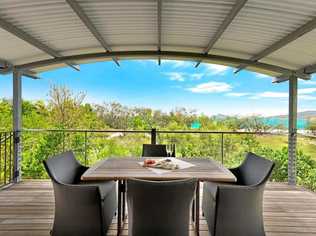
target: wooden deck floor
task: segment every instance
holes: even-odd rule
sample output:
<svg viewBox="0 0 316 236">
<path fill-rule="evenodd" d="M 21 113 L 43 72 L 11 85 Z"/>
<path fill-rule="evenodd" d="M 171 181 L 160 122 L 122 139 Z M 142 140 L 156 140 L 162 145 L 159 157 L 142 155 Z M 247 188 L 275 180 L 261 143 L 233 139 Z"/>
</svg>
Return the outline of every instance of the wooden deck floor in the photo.
<svg viewBox="0 0 316 236">
<path fill-rule="evenodd" d="M 53 219 L 54 205 L 54 199 L 51 185 L 49 181 L 24 181 L 20 183 L 0 192 L 0 236 L 44 236 L 48 236 Z M 264 200 L 264 208 L 265 228 L 268 236 L 316 235 L 316 194 L 302 189 L 279 183 L 269 183 L 266 189 Z M 201 218 L 201 236 L 209 235 L 205 220 Z M 113 223 L 107 235 L 116 235 L 116 219 L 113 219 Z M 127 235 L 127 225 L 125 223 L 123 235 Z M 192 230 L 191 235 L 194 235 Z"/>
</svg>

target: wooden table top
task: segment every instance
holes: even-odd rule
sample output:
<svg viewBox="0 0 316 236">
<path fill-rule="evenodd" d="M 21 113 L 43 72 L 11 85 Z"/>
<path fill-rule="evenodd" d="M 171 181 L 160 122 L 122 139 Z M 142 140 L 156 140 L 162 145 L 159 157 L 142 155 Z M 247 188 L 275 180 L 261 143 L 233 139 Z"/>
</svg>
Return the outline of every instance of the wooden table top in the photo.
<svg viewBox="0 0 316 236">
<path fill-rule="evenodd" d="M 221 164 L 213 160 L 197 158 L 180 158 L 178 159 L 183 160 L 195 165 L 195 166 L 184 169 L 178 169 L 168 172 L 169 173 L 158 174 L 138 164 L 145 159 L 139 158 L 121 157 L 123 158 L 111 158 L 103 160 L 90 168 L 82 175 L 81 179 L 86 181 L 107 180 L 124 180 L 132 178 L 137 178 L 151 180 L 169 180 L 191 178 L 195 178 L 201 181 L 226 182 L 236 182 L 236 177 L 226 168 Z"/>
</svg>

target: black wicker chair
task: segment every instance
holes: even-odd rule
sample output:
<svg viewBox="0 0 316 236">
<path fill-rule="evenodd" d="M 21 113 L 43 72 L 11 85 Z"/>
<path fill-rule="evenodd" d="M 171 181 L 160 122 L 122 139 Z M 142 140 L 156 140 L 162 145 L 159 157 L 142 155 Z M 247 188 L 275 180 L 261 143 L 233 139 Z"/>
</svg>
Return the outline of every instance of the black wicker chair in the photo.
<svg viewBox="0 0 316 236">
<path fill-rule="evenodd" d="M 274 166 L 273 162 L 260 157 L 252 153 L 248 153 L 244 162 L 237 168 L 231 169 L 232 173 L 237 177 L 237 184 L 217 184 L 208 182 L 204 182 L 203 193 L 202 210 L 207 222 L 209 230 L 212 236 L 265 236 L 262 211 L 264 187 L 272 171 Z"/>
<path fill-rule="evenodd" d="M 117 202 L 115 183 L 114 181 L 102 182 L 84 182 L 80 181 L 80 177 L 88 168 L 79 164 L 76 160 L 73 153 L 68 151 L 47 160 L 43 162 L 46 170 L 52 181 L 54 190 L 55 200 L 55 215 L 53 227 L 51 234 L 54 236 L 77 236 L 100 235 L 105 236 L 116 210 Z"/>
<path fill-rule="evenodd" d="M 131 236 L 175 236 L 175 235 L 188 236 L 189 234 L 190 207 L 192 203 L 197 181 L 193 179 L 170 181 L 150 181 L 131 179 L 133 180 L 127 180 L 127 192 L 128 214 L 128 235 Z"/>
<path fill-rule="evenodd" d="M 143 148 L 142 155 L 144 157 L 167 157 L 167 154 L 166 145 L 158 144 L 143 144 Z"/>
</svg>

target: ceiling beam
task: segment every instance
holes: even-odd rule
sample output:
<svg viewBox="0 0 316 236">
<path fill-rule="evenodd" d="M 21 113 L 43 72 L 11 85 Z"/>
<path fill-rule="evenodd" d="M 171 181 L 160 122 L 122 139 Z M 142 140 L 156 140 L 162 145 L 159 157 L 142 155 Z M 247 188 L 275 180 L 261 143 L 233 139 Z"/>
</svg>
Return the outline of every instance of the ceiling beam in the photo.
<svg viewBox="0 0 316 236">
<path fill-rule="evenodd" d="M 158 44 L 158 50 L 160 53 L 161 49 L 161 21 L 162 5 L 162 0 L 157 0 L 157 22 Z M 162 58 L 158 57 L 158 65 L 162 64 L 161 63 L 161 59 Z"/>
<path fill-rule="evenodd" d="M 66 0 L 66 1 L 68 4 L 80 19 L 85 26 L 87 27 L 90 32 L 97 40 L 102 46 L 106 52 L 110 52 L 112 51 L 111 47 L 107 44 L 105 40 L 96 28 L 90 19 L 83 10 L 80 6 L 76 1 L 77 0 Z M 113 60 L 119 67 L 120 65 L 117 59 L 117 58 L 112 57 Z"/>
<path fill-rule="evenodd" d="M 301 71 L 305 73 L 310 74 L 316 73 L 316 63 L 308 66 L 307 66 L 300 70 Z"/>
<path fill-rule="evenodd" d="M 93 53 L 74 55 L 32 62 L 30 63 L 15 65 L 15 68 L 21 70 L 28 70 L 47 66 L 61 63 L 65 61 L 74 60 L 74 61 L 95 60 L 105 60 L 110 59 L 113 57 L 118 57 L 124 59 L 132 59 L 156 58 L 160 57 L 165 59 L 182 60 L 190 60 L 197 61 L 201 60 L 207 63 L 221 64 L 231 66 L 235 66 L 241 64 L 246 64 L 250 62 L 250 60 L 231 57 L 210 54 L 198 53 L 187 52 L 165 51 L 158 52 L 157 49 L 153 51 L 121 51 L 107 52 Z M 251 66 L 252 70 L 260 70 L 261 73 L 265 73 L 271 72 L 279 74 L 289 74 L 294 72 L 289 69 L 279 66 L 263 63 L 259 62 Z"/>
<path fill-rule="evenodd" d="M 6 73 L 11 70 L 12 70 L 13 66 L 12 63 L 11 63 L 6 60 L 0 58 L 0 73 Z"/>
<path fill-rule="evenodd" d="M 309 80 L 311 79 L 311 75 L 309 74 L 305 74 L 301 72 L 297 71 L 295 73 L 295 71 L 292 73 L 288 73 L 290 74 L 286 73 L 281 75 L 275 78 L 273 78 L 272 83 L 279 83 L 287 81 L 292 77 L 295 76 L 293 77 L 299 78 L 305 80 Z"/>
<path fill-rule="evenodd" d="M 23 71 L 22 74 L 24 76 L 32 79 L 37 80 L 41 79 L 41 77 L 39 77 L 37 73 L 31 70 L 26 70 L 28 71 Z"/>
<path fill-rule="evenodd" d="M 236 0 L 236 2 L 235 4 L 226 17 L 219 27 L 214 35 L 209 42 L 207 46 L 204 50 L 204 54 L 208 54 L 215 44 L 223 34 L 235 18 L 240 11 L 244 6 L 246 4 L 247 0 Z M 195 67 L 197 67 L 200 65 L 201 61 L 198 61 Z"/>
<path fill-rule="evenodd" d="M 307 33 L 308 33 L 316 28 L 316 17 L 310 21 L 305 24 L 294 31 L 290 33 L 281 39 L 252 57 L 250 59 L 251 62 L 248 64 L 243 64 L 239 66 L 238 65 L 238 69 L 234 72 L 237 73 L 244 69 L 249 65 L 254 64 L 258 61 L 267 56 L 287 45 Z"/>
<path fill-rule="evenodd" d="M 29 34 L 22 30 L 18 28 L 12 24 L 1 18 L 0 19 L 0 27 L 10 33 L 22 40 L 26 42 L 40 50 L 55 58 L 57 58 L 61 56 L 60 54 L 46 45 L 42 43 L 38 40 L 33 37 Z M 64 63 L 76 70 L 79 70 L 75 63 L 67 62 Z"/>
</svg>

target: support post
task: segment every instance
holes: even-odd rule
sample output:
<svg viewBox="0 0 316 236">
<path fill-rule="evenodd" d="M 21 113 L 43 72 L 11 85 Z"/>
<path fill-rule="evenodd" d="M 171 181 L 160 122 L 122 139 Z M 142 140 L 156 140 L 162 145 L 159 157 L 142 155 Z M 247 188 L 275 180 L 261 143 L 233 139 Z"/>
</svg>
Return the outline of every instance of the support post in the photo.
<svg viewBox="0 0 316 236">
<path fill-rule="evenodd" d="M 156 136 L 157 138 L 156 128 L 152 128 L 151 133 L 151 144 L 156 144 Z"/>
<path fill-rule="evenodd" d="M 13 70 L 13 127 L 14 143 L 13 152 L 14 164 L 13 181 L 16 183 L 20 181 L 21 179 L 21 167 L 20 165 L 22 151 L 21 153 L 21 139 L 22 117 L 22 83 L 21 78 L 22 74 L 18 71 L 17 70 Z"/>
<path fill-rule="evenodd" d="M 288 139 L 288 183 L 291 185 L 296 185 L 296 155 L 297 133 L 297 84 L 298 80 L 296 76 L 290 76 L 289 81 L 289 114 L 288 118 L 289 122 Z"/>
</svg>

